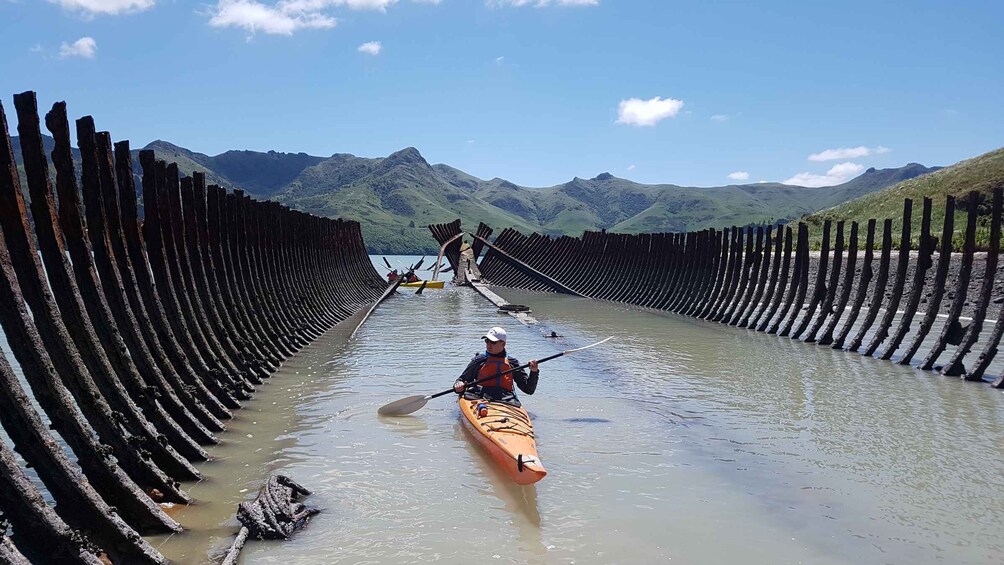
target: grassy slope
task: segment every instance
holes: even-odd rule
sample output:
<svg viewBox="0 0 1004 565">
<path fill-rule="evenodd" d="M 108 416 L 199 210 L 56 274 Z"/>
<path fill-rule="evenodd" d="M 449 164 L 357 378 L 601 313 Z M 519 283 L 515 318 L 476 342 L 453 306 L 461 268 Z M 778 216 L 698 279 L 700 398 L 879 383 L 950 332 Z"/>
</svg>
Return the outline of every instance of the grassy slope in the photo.
<svg viewBox="0 0 1004 565">
<path fill-rule="evenodd" d="M 630 233 L 695 230 L 791 219 L 875 190 L 898 179 L 926 172 L 916 163 L 899 169 L 871 170 L 846 184 L 824 188 L 808 188 L 769 183 L 704 188 L 640 184 L 605 173 L 591 179 L 579 179 L 547 188 L 526 188 L 498 178 L 486 181 L 446 165 L 429 165 L 415 148 L 406 148 L 385 158 L 369 159 L 341 153 L 325 159 L 304 154 L 232 151 L 213 157 L 157 140 L 143 149 L 153 149 L 158 159 L 177 163 L 183 176 L 199 170 L 206 173 L 208 182 L 230 188 L 241 187 L 257 198 L 273 198 L 299 209 L 322 215 L 360 220 L 369 248 L 375 252 L 428 253 L 435 245 L 425 226 L 461 218 L 465 227 L 472 230 L 481 220 L 499 231 L 510 226 L 525 232 L 578 235 L 587 230 L 605 229 Z M 865 204 L 866 209 L 875 210 L 875 205 Z M 137 161 L 133 170 L 141 172 Z M 901 197 L 892 204 L 898 208 Z"/>
<path fill-rule="evenodd" d="M 913 199 L 911 232 L 915 245 L 918 240 L 922 215 L 923 197 L 932 197 L 932 233 L 940 238 L 945 214 L 945 197 L 950 194 L 957 198 L 954 241 L 960 249 L 966 225 L 965 199 L 959 200 L 972 190 L 979 193 L 982 229 L 978 235 L 978 243 L 985 245 L 988 239 L 989 202 L 994 186 L 1004 186 L 1004 147 L 926 175 L 901 182 L 891 187 L 807 216 L 804 220 L 809 224 L 811 233 L 820 238 L 822 222 L 827 219 L 835 220 L 858 221 L 863 227 L 871 217 L 880 220 L 878 230 L 881 231 L 881 220 L 893 218 L 894 241 L 898 241 L 902 223 L 903 201 L 907 198 Z M 880 234 L 876 234 L 876 240 L 881 240 Z"/>
<path fill-rule="evenodd" d="M 519 216 L 492 206 L 467 189 L 459 188 L 444 180 L 444 172 L 429 166 L 415 149 L 408 148 L 381 159 L 367 159 L 346 155 L 339 155 L 306 170 L 276 198 L 291 206 L 316 214 L 357 219 L 362 223 L 364 236 L 371 253 L 420 253 L 438 251 L 427 228 L 429 224 L 450 222 L 460 216 L 464 225 L 472 229 L 482 220 L 496 228 L 512 227 L 532 231 L 535 226 Z"/>
</svg>

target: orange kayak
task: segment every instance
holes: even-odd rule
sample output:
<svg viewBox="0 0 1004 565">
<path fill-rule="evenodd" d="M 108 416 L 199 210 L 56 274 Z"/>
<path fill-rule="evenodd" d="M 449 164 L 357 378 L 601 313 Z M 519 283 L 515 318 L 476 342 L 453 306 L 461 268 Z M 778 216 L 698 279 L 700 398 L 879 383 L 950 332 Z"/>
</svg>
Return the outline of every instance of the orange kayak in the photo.
<svg viewBox="0 0 1004 565">
<path fill-rule="evenodd" d="M 521 485 L 530 485 L 544 478 L 547 472 L 542 465 L 538 456 L 531 419 L 524 409 L 503 403 L 468 399 L 461 396 L 458 401 L 463 420 L 478 442 L 514 482 Z M 487 406 L 487 415 L 479 417 L 478 410 L 479 403 Z"/>
</svg>

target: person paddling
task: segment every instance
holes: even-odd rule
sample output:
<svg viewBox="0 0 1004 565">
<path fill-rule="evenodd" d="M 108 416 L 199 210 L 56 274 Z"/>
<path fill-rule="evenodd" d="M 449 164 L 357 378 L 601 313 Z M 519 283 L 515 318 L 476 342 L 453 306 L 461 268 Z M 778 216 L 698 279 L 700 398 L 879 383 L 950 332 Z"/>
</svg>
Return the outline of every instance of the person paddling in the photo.
<svg viewBox="0 0 1004 565">
<path fill-rule="evenodd" d="M 506 353 L 506 330 L 500 327 L 492 327 L 482 338 L 485 343 L 486 351 L 475 356 L 455 383 L 453 389 L 458 394 L 464 394 L 466 398 L 476 399 L 481 398 L 493 401 L 503 402 L 517 407 L 522 406 L 515 394 L 514 384 L 524 393 L 531 395 L 535 392 L 539 377 L 538 365 L 536 360 L 529 361 L 529 375 L 522 369 L 507 374 L 468 389 L 468 384 L 517 367 L 521 364 Z"/>
</svg>

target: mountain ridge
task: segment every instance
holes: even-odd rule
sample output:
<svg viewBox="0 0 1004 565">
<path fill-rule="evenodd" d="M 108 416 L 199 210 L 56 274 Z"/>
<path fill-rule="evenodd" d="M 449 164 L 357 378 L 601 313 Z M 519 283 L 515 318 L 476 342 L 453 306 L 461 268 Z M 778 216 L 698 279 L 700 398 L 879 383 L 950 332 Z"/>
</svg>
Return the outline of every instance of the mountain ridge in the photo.
<svg viewBox="0 0 1004 565">
<path fill-rule="evenodd" d="M 500 177 L 485 180 L 446 164 L 430 164 L 416 147 L 405 147 L 385 157 L 359 157 L 345 152 L 321 157 L 306 154 L 233 150 L 210 156 L 158 139 L 141 148 L 153 150 L 158 159 L 178 162 L 181 173 L 189 176 L 195 169 L 206 173 L 208 183 L 244 190 L 255 198 L 276 200 L 288 206 L 321 215 L 359 220 L 370 251 L 376 253 L 436 251 L 426 226 L 461 218 L 465 227 L 472 230 L 480 220 L 499 230 L 509 227 L 553 235 L 580 235 L 583 231 L 602 229 L 625 232 L 690 231 L 708 228 L 787 221 L 865 195 L 905 179 L 929 174 L 940 169 L 912 163 L 895 169 L 869 169 L 856 178 L 837 186 L 818 188 L 772 183 L 736 184 L 712 187 L 690 187 L 673 184 L 645 184 L 618 177 L 605 170 L 591 178 L 576 178 L 548 187 L 524 187 Z"/>
</svg>

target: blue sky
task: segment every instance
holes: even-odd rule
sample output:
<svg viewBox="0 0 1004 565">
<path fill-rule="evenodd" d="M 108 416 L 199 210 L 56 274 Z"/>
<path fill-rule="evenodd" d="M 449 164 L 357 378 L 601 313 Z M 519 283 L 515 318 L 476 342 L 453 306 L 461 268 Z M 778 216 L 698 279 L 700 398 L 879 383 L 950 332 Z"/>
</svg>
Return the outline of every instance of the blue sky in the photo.
<svg viewBox="0 0 1004 565">
<path fill-rule="evenodd" d="M 66 99 L 71 116 L 93 115 L 99 128 L 138 147 L 158 138 L 210 155 L 230 149 L 275 150 L 326 156 L 337 152 L 376 157 L 413 145 L 432 163 L 446 163 L 483 178 L 502 177 L 526 186 L 547 186 L 604 172 L 642 182 L 705 186 L 766 180 L 818 185 L 840 183 L 871 167 L 898 167 L 910 162 L 944 166 L 1004 146 L 1004 2 L 749 2 L 614 0 L 235 0 L 198 3 L 160 0 L 0 0 L 0 94 L 10 114 L 12 93 L 36 89 L 42 108 Z"/>
</svg>

